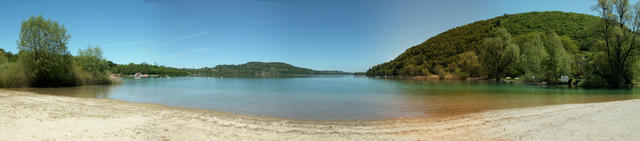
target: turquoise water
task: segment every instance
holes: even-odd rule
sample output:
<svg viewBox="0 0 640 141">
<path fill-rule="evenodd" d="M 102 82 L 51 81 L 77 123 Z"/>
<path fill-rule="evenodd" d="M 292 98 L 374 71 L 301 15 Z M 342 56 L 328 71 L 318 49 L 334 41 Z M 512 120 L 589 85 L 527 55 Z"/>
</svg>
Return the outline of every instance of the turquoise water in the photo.
<svg viewBox="0 0 640 141">
<path fill-rule="evenodd" d="M 316 76 L 312 77 L 276 78 L 181 77 L 165 78 L 124 79 L 123 84 L 100 86 L 84 86 L 68 88 L 22 88 L 13 90 L 28 91 L 45 94 L 81 97 L 107 98 L 133 102 L 154 103 L 175 106 L 214 110 L 232 113 L 272 117 L 308 120 L 374 120 L 398 118 L 432 117 L 484 111 L 486 110 L 573 103 L 599 102 L 640 98 L 640 89 L 636 88 L 624 89 L 590 89 L 552 88 L 540 86 L 500 84 L 481 82 L 446 82 L 395 80 L 373 78 L 354 76 Z"/>
</svg>

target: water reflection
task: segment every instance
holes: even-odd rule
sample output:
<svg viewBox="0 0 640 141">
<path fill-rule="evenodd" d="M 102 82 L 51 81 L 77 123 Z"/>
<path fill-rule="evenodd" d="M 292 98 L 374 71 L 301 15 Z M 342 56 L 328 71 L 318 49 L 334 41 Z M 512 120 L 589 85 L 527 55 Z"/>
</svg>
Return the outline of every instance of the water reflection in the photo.
<svg viewBox="0 0 640 141">
<path fill-rule="evenodd" d="M 411 105 L 411 109 L 421 109 L 423 114 L 433 116 L 439 116 L 466 113 L 497 109 L 516 108 L 560 104 L 585 103 L 623 100 L 640 98 L 638 88 L 622 89 L 584 89 L 552 87 L 532 85 L 506 84 L 486 82 L 442 82 L 426 81 L 404 80 L 389 80 L 404 83 L 403 93 L 407 96 L 405 101 L 407 105 Z"/>
<path fill-rule="evenodd" d="M 483 82 L 394 80 L 352 76 L 324 76 L 318 77 L 271 78 L 192 77 L 133 79 L 125 79 L 122 85 L 111 85 L 85 86 L 67 88 L 29 88 L 13 89 L 46 94 L 81 97 L 108 98 L 134 102 L 155 103 L 177 106 L 215 110 L 239 114 L 311 120 L 372 120 L 405 117 L 432 117 L 482 111 L 486 110 L 574 103 L 597 102 L 640 98 L 638 88 L 613 90 L 607 89 L 580 89 L 552 88 L 537 86 L 501 84 Z"/>
<path fill-rule="evenodd" d="M 84 98 L 109 98 L 110 91 L 115 88 L 119 86 L 117 84 L 115 85 L 89 85 L 73 87 L 55 88 L 11 88 L 7 90 L 23 91 L 32 92 L 41 94 L 45 94 L 61 96 L 79 97 Z"/>
</svg>

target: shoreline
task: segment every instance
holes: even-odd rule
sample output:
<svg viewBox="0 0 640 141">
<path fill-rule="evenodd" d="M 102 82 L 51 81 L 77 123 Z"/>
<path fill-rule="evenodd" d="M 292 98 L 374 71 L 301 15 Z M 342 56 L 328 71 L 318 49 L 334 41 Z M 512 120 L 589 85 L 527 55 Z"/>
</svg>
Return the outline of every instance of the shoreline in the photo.
<svg viewBox="0 0 640 141">
<path fill-rule="evenodd" d="M 555 105 L 510 109 L 492 110 L 455 116 L 436 118 L 397 119 L 366 121 L 308 121 L 232 114 L 216 111 L 164 106 L 159 104 L 135 103 L 109 99 L 83 98 L 43 95 L 27 92 L 0 90 L 0 127 L 0 136 L 9 140 L 90 140 L 94 139 L 117 140 L 262 140 L 416 140 L 422 139 L 449 140 L 630 140 L 640 138 L 640 104 L 640 99 L 596 103 Z"/>
</svg>

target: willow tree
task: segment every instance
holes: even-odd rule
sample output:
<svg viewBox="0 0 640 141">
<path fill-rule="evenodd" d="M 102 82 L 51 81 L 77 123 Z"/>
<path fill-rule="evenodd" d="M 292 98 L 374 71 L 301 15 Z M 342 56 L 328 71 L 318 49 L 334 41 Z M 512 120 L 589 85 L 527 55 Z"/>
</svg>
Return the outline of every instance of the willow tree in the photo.
<svg viewBox="0 0 640 141">
<path fill-rule="evenodd" d="M 633 79 L 632 66 L 639 54 L 640 44 L 638 40 L 637 34 L 640 28 L 640 5 L 635 3 L 634 7 L 630 5 L 628 0 L 598 0 L 598 2 L 592 9 L 600 13 L 601 20 L 599 20 L 598 27 L 596 31 L 601 35 L 601 40 L 596 47 L 595 58 L 592 68 L 597 68 L 591 72 L 592 74 L 600 76 L 605 79 L 608 86 L 613 87 L 617 87 L 630 84 L 631 80 Z"/>
<path fill-rule="evenodd" d="M 506 70 L 516 64 L 518 60 L 519 56 L 519 47 L 513 42 L 511 38 L 511 34 L 504 28 L 497 28 L 494 33 L 493 37 L 485 38 L 481 43 L 479 51 L 479 58 L 487 72 L 488 76 L 496 79 L 496 81 L 500 81 L 501 78 Z"/>
<path fill-rule="evenodd" d="M 545 78 L 546 79 L 552 82 L 556 82 L 560 77 L 564 75 L 568 76 L 572 72 L 571 68 L 573 61 L 571 54 L 567 53 L 561 38 L 556 33 L 552 33 L 547 36 L 546 44 L 545 46 L 548 57 L 542 62 L 544 70 Z"/>
<path fill-rule="evenodd" d="M 53 86 L 68 86 L 75 85 L 75 78 L 72 67 L 73 62 L 72 57 L 67 50 L 67 45 L 70 38 L 64 26 L 54 21 L 46 20 L 41 16 L 31 16 L 30 18 L 22 22 L 17 45 L 20 52 L 20 56 L 28 75 L 30 79 L 31 86 L 42 86 L 46 87 Z"/>
<path fill-rule="evenodd" d="M 540 80 L 544 75 L 544 67 L 543 62 L 550 57 L 549 56 L 546 51 L 542 37 L 545 35 L 541 32 L 532 32 L 522 36 L 526 41 L 521 45 L 520 64 L 525 76 L 525 80 L 534 81 Z"/>
</svg>

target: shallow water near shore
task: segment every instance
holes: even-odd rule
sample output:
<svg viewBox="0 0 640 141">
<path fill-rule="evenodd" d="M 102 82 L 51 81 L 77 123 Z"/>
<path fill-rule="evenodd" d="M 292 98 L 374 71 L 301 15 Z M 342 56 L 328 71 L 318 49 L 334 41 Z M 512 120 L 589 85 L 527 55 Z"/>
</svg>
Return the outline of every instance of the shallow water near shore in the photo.
<svg viewBox="0 0 640 141">
<path fill-rule="evenodd" d="M 20 88 L 8 90 L 28 91 L 45 94 L 80 97 L 107 98 L 133 102 L 154 103 L 175 106 L 213 110 L 239 114 L 305 120 L 375 120 L 401 118 L 434 117 L 461 114 L 488 110 L 561 104 L 599 102 L 640 98 L 640 89 L 636 88 L 620 89 L 596 89 L 552 88 L 541 86 L 510 84 L 498 84 L 486 82 L 444 82 L 405 80 L 395 80 L 353 76 L 313 76 L 311 77 L 269 78 L 192 77 L 151 78 L 135 79 L 124 79 L 122 84 L 112 85 L 96 85 L 65 88 Z"/>
</svg>

